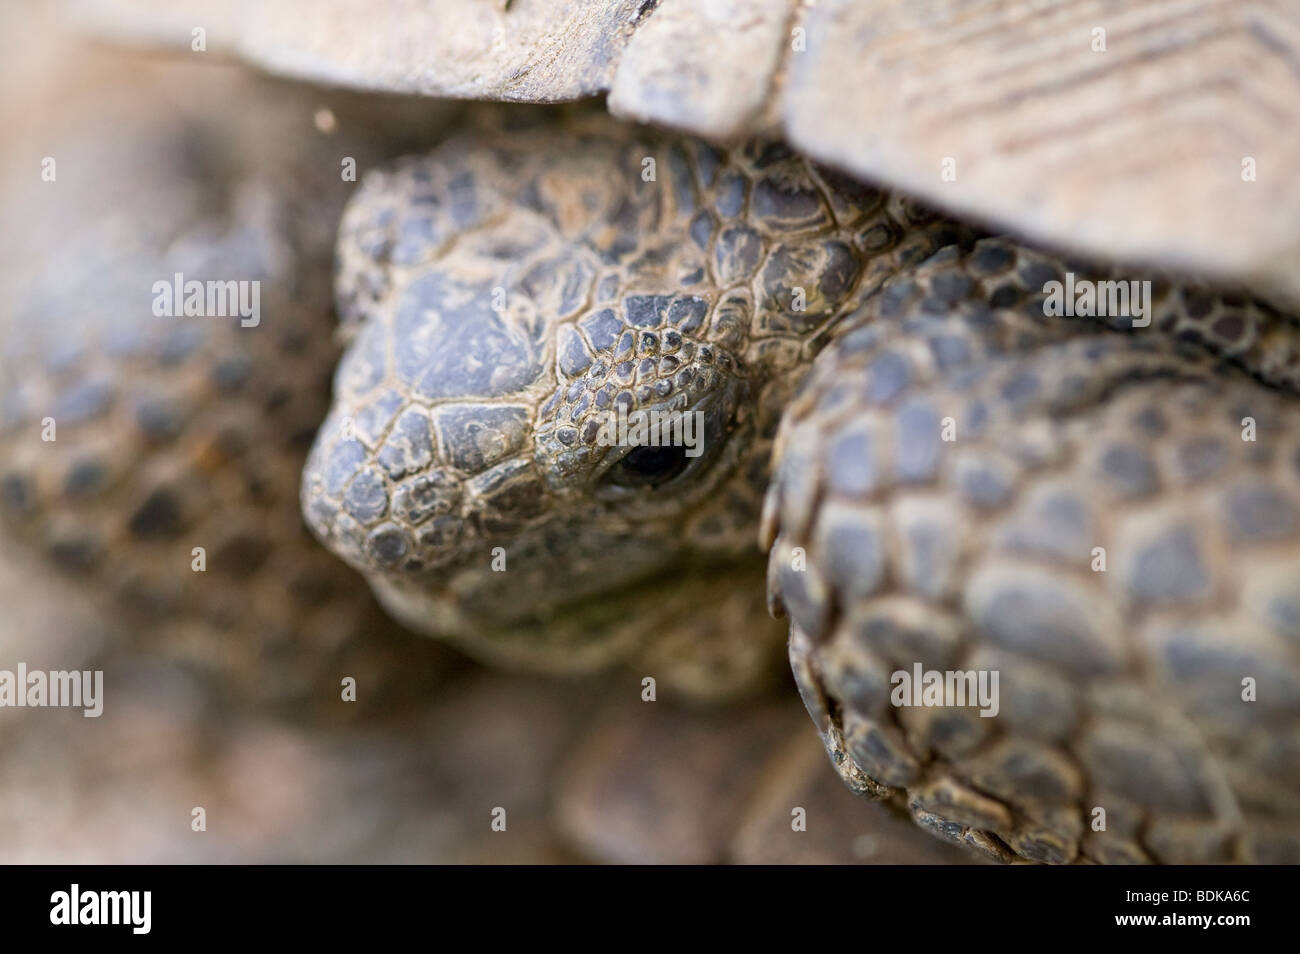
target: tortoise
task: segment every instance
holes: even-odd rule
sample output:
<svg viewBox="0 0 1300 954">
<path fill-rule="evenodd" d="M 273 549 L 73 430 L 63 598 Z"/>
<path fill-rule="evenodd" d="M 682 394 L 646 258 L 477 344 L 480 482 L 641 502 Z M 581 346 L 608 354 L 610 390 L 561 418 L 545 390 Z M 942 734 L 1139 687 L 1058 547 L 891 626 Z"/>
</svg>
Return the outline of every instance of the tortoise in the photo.
<svg viewBox="0 0 1300 954">
<path fill-rule="evenodd" d="M 0 668 L 103 670 L 103 717 L 8 708 L 0 757 L 0 820 L 15 834 L 0 851 L 5 861 L 431 861 L 474 862 L 965 861 L 952 850 L 879 806 L 861 804 L 829 771 L 796 695 L 780 683 L 721 708 L 644 702 L 640 672 L 559 681 L 480 667 L 391 623 L 353 572 L 310 538 L 297 503 L 304 459 L 325 412 L 338 348 L 331 339 L 330 273 L 339 215 L 354 185 L 338 177 L 339 156 L 353 156 L 363 168 L 440 141 L 452 116 L 439 104 L 347 95 L 256 77 L 240 70 L 122 54 L 61 37 L 53 52 L 20 74 L 23 98 L 4 152 L 3 235 L 0 388 L 5 395 L 0 550 Z M 178 271 L 261 280 L 263 314 L 255 329 L 235 320 L 164 320 L 151 314 L 152 284 Z M 57 159 L 57 181 L 30 175 L 32 156 Z M 208 835 L 190 830 L 193 807 L 206 809 Z M 53 414 L 58 439 L 41 441 L 42 419 Z M 496 806 L 509 812 L 506 832 L 489 827 Z M 790 827 L 794 806 L 807 814 L 807 830 Z M 761 618 L 761 582 L 748 589 Z M 17 26 L 0 37 L 40 36 Z M 321 132 L 323 108 L 337 128 Z"/>
<path fill-rule="evenodd" d="M 1167 133 L 1144 147 L 1124 121 L 1060 144 L 1032 128 L 1058 98 L 1128 117 L 1143 108 L 1117 93 L 1137 77 L 1178 90 L 1184 62 L 1227 22 L 1231 40 L 1282 62 L 1288 17 L 1250 4 L 1211 6 L 1186 21 L 1107 18 L 1118 64 L 1083 33 L 1078 100 L 1058 63 L 1013 71 L 990 61 L 1009 35 L 1027 41 L 1023 57 L 1073 41 L 1004 3 L 974 22 L 954 6 L 761 4 L 745 22 L 732 4 L 582 6 L 552 46 L 498 44 L 417 73 L 367 64 L 372 48 L 322 32 L 313 59 L 257 19 L 232 47 L 265 65 L 370 86 L 537 102 L 608 90 L 611 110 L 655 125 L 628 124 L 593 108 L 477 112 L 435 150 L 369 168 L 340 218 L 334 288 L 344 354 L 301 477 L 301 513 L 316 539 L 361 572 L 384 608 L 409 630 L 444 639 L 495 663 L 568 673 L 621 665 L 668 692 L 697 700 L 733 700 L 765 681 L 784 633 L 760 612 L 764 562 L 771 609 L 789 614 L 788 653 L 796 685 L 838 773 L 854 792 L 895 805 L 929 832 L 1002 862 L 1288 861 L 1300 859 L 1299 499 L 1300 443 L 1291 404 L 1300 374 L 1294 283 L 1294 186 L 1244 178 L 1248 158 L 1295 155 L 1293 127 L 1275 121 L 1239 134 L 1231 121 L 1248 97 L 1200 72 L 1231 169 L 1184 160 L 1181 144 L 1202 130 L 1171 109 L 1148 114 Z M 102 565 L 106 534 L 47 514 L 81 479 L 32 467 L 6 475 L 5 492 L 64 562 Z M 134 508 L 113 511 L 135 536 L 174 538 L 196 508 L 155 473 L 132 486 Z M 914 102 L 908 80 L 946 38 L 977 54 L 970 90 Z M 700 444 L 606 440 L 610 418 L 671 411 L 696 422 Z M 20 375 L 27 443 L 36 406 L 106 413 L 108 388 L 48 394 Z M 305 378 L 324 370 L 315 335 L 282 335 L 277 360 Z M 869 121 L 837 114 L 845 70 L 890 93 L 856 102 Z M 173 440 L 163 402 L 142 402 L 135 423 L 147 442 Z M 321 187 L 298 190 L 289 235 L 315 229 Z M 229 539 L 224 564 L 259 566 L 266 533 Z M 229 606 L 195 608 L 189 593 L 153 593 L 144 601 L 216 620 Z M 977 675 L 992 682 L 993 697 L 956 705 L 942 693 Z M 1112 313 L 1062 315 L 1128 287 L 1134 297 Z M 305 604 L 325 571 L 282 567 Z M 699 56 L 713 23 L 732 29 L 717 57 Z M 219 444 L 192 448 L 200 465 L 244 454 Z M 213 384 L 242 386 L 240 367 L 220 356 Z M 296 396 L 283 384 L 257 401 L 272 413 Z M 135 599 L 157 579 L 117 581 Z M 352 598 L 335 567 L 327 591 Z M 273 249 L 248 274 L 273 273 Z M 479 17 L 509 23 L 509 5 Z M 129 468 L 130 450 L 102 450 Z"/>
</svg>

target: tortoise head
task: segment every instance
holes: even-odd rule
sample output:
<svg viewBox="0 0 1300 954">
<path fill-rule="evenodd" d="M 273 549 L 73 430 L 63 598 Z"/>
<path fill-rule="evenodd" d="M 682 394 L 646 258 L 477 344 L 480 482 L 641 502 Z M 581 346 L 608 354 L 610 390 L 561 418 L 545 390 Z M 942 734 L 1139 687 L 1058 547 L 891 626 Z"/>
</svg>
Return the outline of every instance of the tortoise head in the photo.
<svg viewBox="0 0 1300 954">
<path fill-rule="evenodd" d="M 658 627 L 672 602 L 716 602 L 743 579 L 745 599 L 761 612 L 763 568 L 756 535 L 773 434 L 782 410 L 829 321 L 853 292 L 864 269 L 863 239 L 892 221 L 878 196 L 836 188 L 782 148 L 754 147 L 731 159 L 702 144 L 653 139 L 643 131 L 603 123 L 596 132 L 585 127 L 455 139 L 435 152 L 368 175 L 349 207 L 340 230 L 336 293 L 348 347 L 334 381 L 334 402 L 306 465 L 301 496 L 307 522 L 319 539 L 364 574 L 387 609 L 416 631 L 450 638 L 488 655 L 541 659 L 549 667 L 588 666 L 641 639 L 630 621 Z"/>
</svg>

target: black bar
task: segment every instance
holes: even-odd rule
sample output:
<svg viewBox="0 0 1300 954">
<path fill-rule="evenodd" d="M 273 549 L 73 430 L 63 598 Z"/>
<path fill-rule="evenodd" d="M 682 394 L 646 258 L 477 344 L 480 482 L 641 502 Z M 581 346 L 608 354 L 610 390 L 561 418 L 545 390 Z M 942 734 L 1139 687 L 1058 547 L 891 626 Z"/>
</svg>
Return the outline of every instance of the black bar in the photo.
<svg viewBox="0 0 1300 954">
<path fill-rule="evenodd" d="M 47 867 L 7 868 L 1 908 L 6 940 L 75 938 L 76 942 L 275 941 L 338 943 L 349 938 L 373 941 L 417 932 L 431 942 L 453 944 L 458 925 L 494 944 L 513 934 L 534 944 L 550 937 L 608 942 L 642 936 L 697 942 L 715 930 L 734 938 L 750 930 L 791 932 L 791 943 L 861 946 L 884 942 L 899 928 L 917 939 L 956 932 L 972 941 L 1016 938 L 1033 947 L 1095 935 L 1180 938 L 1197 934 L 1228 944 L 1246 930 L 1288 931 L 1296 922 L 1295 869 L 1280 867 L 1075 868 L 1013 867 L 873 867 L 833 869 L 676 869 L 669 871 L 579 868 L 463 868 L 453 871 L 406 867 Z M 149 932 L 136 933 L 144 903 L 126 909 L 121 894 L 107 900 L 122 912 L 117 925 L 53 924 L 62 892 L 69 900 L 74 883 L 86 914 L 99 909 L 99 896 L 85 908 L 88 893 L 149 891 Z"/>
</svg>

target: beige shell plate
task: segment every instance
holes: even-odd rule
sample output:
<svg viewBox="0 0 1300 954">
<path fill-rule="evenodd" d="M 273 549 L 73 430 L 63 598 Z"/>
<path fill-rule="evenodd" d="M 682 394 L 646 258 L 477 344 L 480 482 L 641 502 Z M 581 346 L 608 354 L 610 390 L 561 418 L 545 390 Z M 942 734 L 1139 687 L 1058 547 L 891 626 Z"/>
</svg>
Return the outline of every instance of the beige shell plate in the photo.
<svg viewBox="0 0 1300 954">
<path fill-rule="evenodd" d="M 613 113 L 723 141 L 760 132 L 779 132 L 811 157 L 916 195 L 951 212 L 1064 249 L 1097 257 L 1177 267 L 1300 301 L 1300 186 L 1290 171 L 1300 166 L 1300 8 L 1274 0 L 1096 0 L 1089 2 L 854 0 L 614 0 L 438 0 L 336 0 L 266 4 L 244 0 L 75 0 L 67 8 L 75 23 L 102 37 L 244 60 L 274 72 L 322 83 L 442 97 L 538 102 L 569 100 L 607 93 Z M 194 51 L 199 28 L 206 50 Z"/>
</svg>

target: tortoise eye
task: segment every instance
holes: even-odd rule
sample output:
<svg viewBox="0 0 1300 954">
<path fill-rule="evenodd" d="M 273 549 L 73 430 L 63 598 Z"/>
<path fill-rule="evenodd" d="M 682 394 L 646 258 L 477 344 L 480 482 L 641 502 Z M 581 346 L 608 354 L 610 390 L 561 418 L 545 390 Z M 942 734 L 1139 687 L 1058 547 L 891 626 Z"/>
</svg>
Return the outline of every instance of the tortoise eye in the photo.
<svg viewBox="0 0 1300 954">
<path fill-rule="evenodd" d="M 683 472 L 691 459 L 687 457 L 685 446 L 643 446 L 632 449 L 607 472 L 606 479 L 611 483 L 624 487 L 659 486 L 671 480 Z"/>
</svg>

